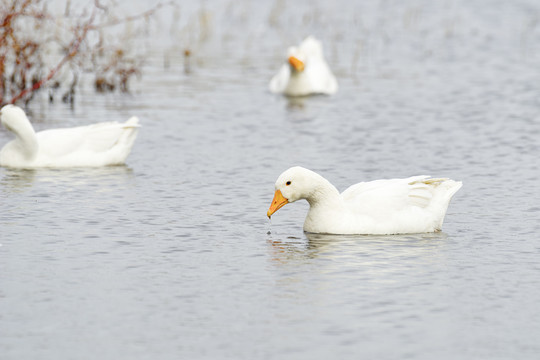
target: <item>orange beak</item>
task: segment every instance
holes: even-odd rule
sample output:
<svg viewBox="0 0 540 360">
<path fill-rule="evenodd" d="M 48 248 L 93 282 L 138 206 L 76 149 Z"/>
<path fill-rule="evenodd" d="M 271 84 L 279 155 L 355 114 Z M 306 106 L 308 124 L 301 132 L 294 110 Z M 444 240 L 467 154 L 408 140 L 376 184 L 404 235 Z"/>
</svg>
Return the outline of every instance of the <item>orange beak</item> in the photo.
<svg viewBox="0 0 540 360">
<path fill-rule="evenodd" d="M 288 60 L 290 65 L 297 71 L 300 72 L 304 70 L 304 63 L 300 60 L 297 58 L 293 56 L 290 56 Z"/>
<path fill-rule="evenodd" d="M 275 194 L 269 209 L 266 215 L 270 218 L 272 214 L 276 212 L 279 209 L 288 203 L 288 199 L 284 198 L 280 190 L 275 190 Z"/>
</svg>

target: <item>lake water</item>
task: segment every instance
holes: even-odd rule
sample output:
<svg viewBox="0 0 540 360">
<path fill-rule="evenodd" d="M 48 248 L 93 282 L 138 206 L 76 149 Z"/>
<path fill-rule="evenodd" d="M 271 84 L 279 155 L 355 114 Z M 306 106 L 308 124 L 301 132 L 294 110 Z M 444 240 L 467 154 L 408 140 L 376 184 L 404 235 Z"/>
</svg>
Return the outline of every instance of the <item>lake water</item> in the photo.
<svg viewBox="0 0 540 360">
<path fill-rule="evenodd" d="M 156 25 L 161 45 L 149 53 L 142 79 L 133 83 L 133 94 L 98 95 L 83 89 L 72 109 L 62 103 L 31 102 L 31 118 L 37 130 L 139 116 L 143 126 L 126 166 L 97 169 L 0 170 L 0 359 L 537 359 L 540 353 L 540 71 L 540 4 L 531 1 L 372 2 L 352 5 L 347 1 L 279 1 L 264 3 L 213 1 L 204 3 L 210 26 L 207 40 L 188 43 L 193 52 L 189 73 L 184 73 L 182 34 L 200 33 L 187 27 L 190 17 L 184 14 L 170 33 Z M 308 206 L 305 201 L 285 206 L 268 221 L 266 215 L 278 174 L 296 164 L 319 172 L 342 190 L 359 181 L 424 174 L 461 180 L 465 184 L 452 200 L 441 233 L 395 236 L 328 236 L 303 234 L 302 225 Z M 281 64 L 285 48 L 311 33 L 321 38 L 341 88 L 335 96 L 290 99 L 269 94 L 267 83 Z M 1 129 L 0 145 L 12 137 Z"/>
</svg>

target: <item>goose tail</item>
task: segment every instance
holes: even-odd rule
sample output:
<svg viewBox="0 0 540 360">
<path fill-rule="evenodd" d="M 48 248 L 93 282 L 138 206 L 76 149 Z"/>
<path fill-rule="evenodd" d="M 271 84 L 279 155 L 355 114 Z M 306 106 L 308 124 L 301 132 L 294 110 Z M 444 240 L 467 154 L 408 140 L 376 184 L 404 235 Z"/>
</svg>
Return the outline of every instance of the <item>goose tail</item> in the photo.
<svg viewBox="0 0 540 360">
<path fill-rule="evenodd" d="M 131 151 L 135 141 L 138 134 L 138 131 L 141 126 L 137 117 L 133 116 L 124 123 L 122 125 L 123 130 L 122 133 L 118 139 L 115 147 L 118 151 L 118 159 L 116 163 L 120 164 L 124 163 Z"/>
<path fill-rule="evenodd" d="M 440 213 L 441 214 L 440 219 L 438 226 L 438 230 L 442 229 L 443 222 L 450 202 L 452 198 L 463 185 L 461 181 L 455 181 L 450 179 L 446 179 L 440 183 L 438 187 L 441 187 L 440 197 L 440 201 L 438 202 L 441 206 Z"/>
<path fill-rule="evenodd" d="M 142 126 L 139 124 L 139 120 L 138 117 L 134 116 L 130 118 L 123 124 L 124 129 L 125 128 L 138 128 Z"/>
</svg>

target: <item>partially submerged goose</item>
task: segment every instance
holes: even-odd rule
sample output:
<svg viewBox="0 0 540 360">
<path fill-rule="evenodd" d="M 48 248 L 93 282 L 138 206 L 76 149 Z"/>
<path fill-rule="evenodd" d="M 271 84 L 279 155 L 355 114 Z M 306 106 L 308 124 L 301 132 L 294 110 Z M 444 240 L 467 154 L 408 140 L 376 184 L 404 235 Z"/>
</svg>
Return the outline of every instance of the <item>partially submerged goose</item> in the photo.
<svg viewBox="0 0 540 360">
<path fill-rule="evenodd" d="M 124 123 L 112 122 L 106 122 L 85 126 L 47 130 L 36 133 L 22 108 L 12 105 L 6 105 L 0 111 L 0 118 L 4 127 L 15 134 L 16 138 L 5 145 L 0 152 L 0 166 L 19 168 L 58 167 L 94 167 L 123 164 L 130 152 L 137 135 L 139 127 L 137 118 L 133 117 Z"/>
<path fill-rule="evenodd" d="M 298 47 L 291 47 L 288 49 L 287 62 L 283 64 L 279 71 L 271 80 L 269 86 L 270 91 L 274 93 L 280 93 L 290 96 L 304 96 L 312 94 L 332 94 L 336 93 L 338 86 L 336 79 L 332 73 L 324 58 L 321 42 L 309 35 Z"/>
<path fill-rule="evenodd" d="M 307 200 L 310 206 L 303 228 L 305 232 L 336 234 L 396 234 L 433 232 L 440 231 L 448 205 L 452 197 L 461 187 L 463 183 L 444 178 L 431 178 L 427 176 L 415 176 L 403 179 L 393 179 L 364 182 L 353 185 L 340 194 L 336 188 L 327 180 L 313 171 L 300 167 L 292 167 L 281 174 L 275 184 L 275 195 L 267 214 L 269 217 L 284 205 L 302 199 Z"/>
</svg>

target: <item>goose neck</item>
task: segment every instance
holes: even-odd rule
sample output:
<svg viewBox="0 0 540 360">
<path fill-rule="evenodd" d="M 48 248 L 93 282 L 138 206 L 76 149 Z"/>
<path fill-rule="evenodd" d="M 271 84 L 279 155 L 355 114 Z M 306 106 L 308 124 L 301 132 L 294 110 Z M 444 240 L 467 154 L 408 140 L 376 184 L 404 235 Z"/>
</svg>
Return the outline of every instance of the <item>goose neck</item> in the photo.
<svg viewBox="0 0 540 360">
<path fill-rule="evenodd" d="M 341 200 L 339 192 L 332 184 L 325 180 L 319 183 L 307 199 L 307 200 L 311 207 L 317 207 L 324 203 L 324 206 L 333 205 L 335 206 L 340 204 Z"/>
<path fill-rule="evenodd" d="M 21 146 L 22 151 L 26 157 L 30 158 L 34 157 L 37 153 L 38 149 L 38 143 L 36 134 L 31 125 L 29 123 L 24 125 L 13 131 L 15 133 L 16 137 L 19 142 Z"/>
</svg>

